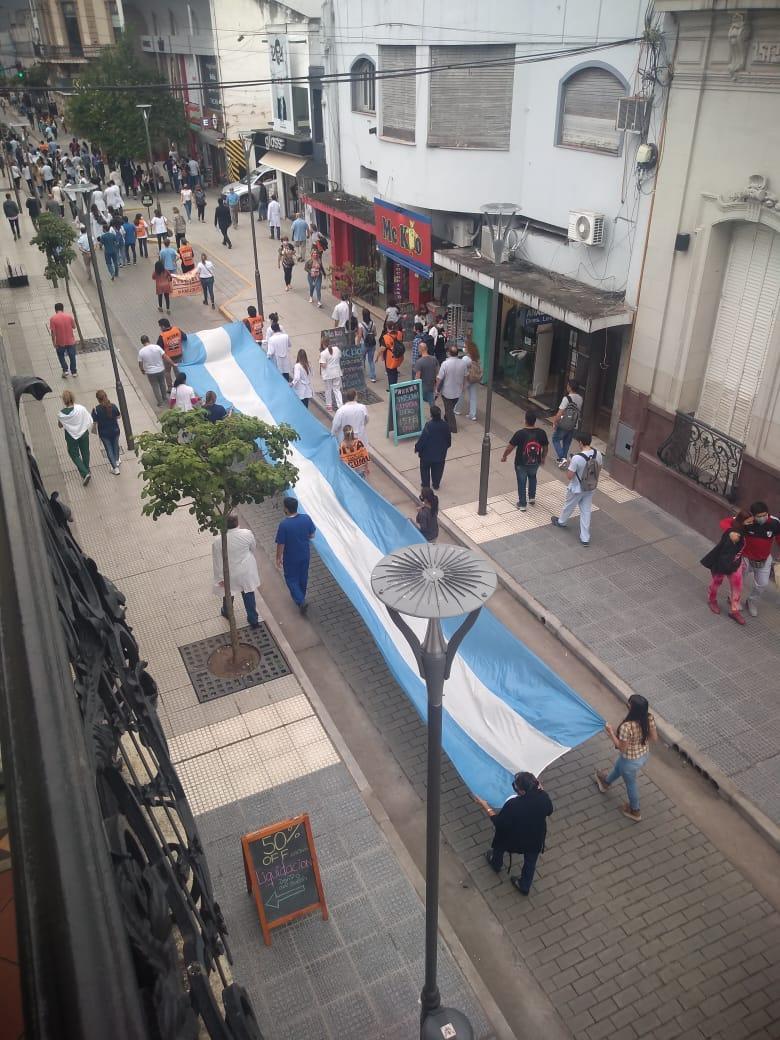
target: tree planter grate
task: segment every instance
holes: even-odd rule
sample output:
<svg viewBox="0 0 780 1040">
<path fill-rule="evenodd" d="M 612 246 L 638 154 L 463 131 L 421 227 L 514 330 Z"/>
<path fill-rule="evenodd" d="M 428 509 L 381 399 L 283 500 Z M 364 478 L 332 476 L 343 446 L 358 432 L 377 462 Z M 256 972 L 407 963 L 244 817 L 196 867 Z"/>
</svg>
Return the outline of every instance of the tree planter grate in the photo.
<svg viewBox="0 0 780 1040">
<path fill-rule="evenodd" d="M 100 336 L 99 337 L 85 338 L 83 342 L 83 346 L 78 346 L 78 352 L 83 354 L 86 353 L 92 353 L 108 350 L 108 343 L 106 337 Z"/>
<path fill-rule="evenodd" d="M 365 405 L 369 405 L 378 403 L 383 399 L 370 389 L 357 389 L 357 401 Z M 317 390 L 314 394 L 321 404 L 325 405 L 325 397 L 324 392 Z"/>
<path fill-rule="evenodd" d="M 211 674 L 208 668 L 209 657 L 217 649 L 229 644 L 229 632 L 225 633 L 182 646 L 179 649 L 193 688 L 200 703 L 206 703 L 233 693 L 289 675 L 291 670 L 285 658 L 265 624 L 261 623 L 258 629 L 244 628 L 239 630 L 240 642 L 253 646 L 261 655 L 259 663 L 254 670 L 236 677 L 221 677 Z"/>
</svg>

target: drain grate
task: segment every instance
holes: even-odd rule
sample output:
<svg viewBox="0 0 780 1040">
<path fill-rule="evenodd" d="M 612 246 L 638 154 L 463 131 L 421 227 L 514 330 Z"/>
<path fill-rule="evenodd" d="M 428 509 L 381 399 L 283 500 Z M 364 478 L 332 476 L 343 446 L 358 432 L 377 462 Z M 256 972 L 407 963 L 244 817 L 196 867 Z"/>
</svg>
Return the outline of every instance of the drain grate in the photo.
<svg viewBox="0 0 780 1040">
<path fill-rule="evenodd" d="M 262 622 L 258 629 L 244 628 L 239 630 L 240 641 L 257 649 L 261 656 L 258 666 L 252 671 L 238 677 L 221 677 L 211 674 L 208 668 L 209 657 L 216 650 L 229 644 L 229 633 L 225 633 L 179 647 L 180 652 L 198 701 L 204 703 L 291 674 L 291 670 L 284 656 L 266 626 Z"/>
<path fill-rule="evenodd" d="M 365 405 L 376 404 L 383 399 L 377 396 L 371 389 L 367 388 L 363 390 L 357 389 L 357 401 Z M 323 391 L 315 391 L 315 395 L 320 402 L 325 405 L 325 396 Z"/>
<path fill-rule="evenodd" d="M 100 335 L 99 337 L 85 338 L 82 346 L 79 346 L 78 353 L 92 353 L 108 350 L 108 343 L 106 337 Z"/>
</svg>

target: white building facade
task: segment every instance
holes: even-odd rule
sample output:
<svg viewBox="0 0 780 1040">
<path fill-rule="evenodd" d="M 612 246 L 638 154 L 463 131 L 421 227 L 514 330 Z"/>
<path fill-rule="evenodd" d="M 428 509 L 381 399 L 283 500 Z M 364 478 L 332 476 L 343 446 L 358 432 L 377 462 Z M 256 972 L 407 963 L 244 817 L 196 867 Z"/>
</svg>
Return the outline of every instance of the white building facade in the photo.
<svg viewBox="0 0 780 1040">
<path fill-rule="evenodd" d="M 636 302 L 654 174 L 654 147 L 637 156 L 639 145 L 657 143 L 663 124 L 665 44 L 656 18 L 650 42 L 645 39 L 646 0 L 583 0 L 575 5 L 552 5 L 542 0 L 510 5 L 494 0 L 478 5 L 459 0 L 423 4 L 398 0 L 390 15 L 383 0 L 325 0 L 322 11 L 324 60 L 328 82 L 324 114 L 329 175 L 333 189 L 309 201 L 330 222 L 334 264 L 352 263 L 378 303 L 390 297 L 448 311 L 457 334 L 470 334 L 486 360 L 495 338 L 496 386 L 508 396 L 552 408 L 567 378 L 576 378 L 587 387 L 585 419 L 607 438 L 627 363 L 626 345 Z M 489 236 L 482 229 L 481 207 L 494 202 L 516 203 L 519 215 L 509 241 L 510 261 L 501 265 L 499 314 L 494 338 L 490 322 L 493 269 Z M 634 97 L 640 133 L 616 129 L 621 99 Z M 397 247 L 410 225 L 422 238 L 406 261 Z M 382 241 L 382 227 L 397 242 Z"/>
<path fill-rule="evenodd" d="M 730 502 L 747 506 L 754 500 L 768 500 L 776 512 L 780 491 L 780 137 L 776 128 L 780 87 L 780 1 L 723 4 L 710 0 L 657 0 L 657 7 L 671 15 L 675 54 L 675 70 L 632 351 L 623 403 L 615 474 L 693 525 L 709 531 Z"/>
</svg>

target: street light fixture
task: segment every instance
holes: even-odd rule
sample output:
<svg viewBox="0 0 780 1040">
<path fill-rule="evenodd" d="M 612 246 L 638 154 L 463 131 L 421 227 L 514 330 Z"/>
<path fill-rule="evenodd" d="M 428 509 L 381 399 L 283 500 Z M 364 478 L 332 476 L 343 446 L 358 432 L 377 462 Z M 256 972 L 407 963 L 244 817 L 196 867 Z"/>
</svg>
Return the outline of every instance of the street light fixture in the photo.
<svg viewBox="0 0 780 1040">
<path fill-rule="evenodd" d="M 453 1040 L 474 1040 L 472 1026 L 460 1011 L 442 1007 L 437 981 L 440 802 L 444 681 L 449 678 L 453 660 L 462 641 L 475 623 L 482 607 L 495 590 L 498 577 L 479 554 L 457 546 L 422 543 L 409 546 L 385 556 L 373 569 L 371 583 L 374 594 L 386 607 L 390 617 L 409 643 L 427 690 L 427 803 L 425 980 L 421 995 L 421 1017 L 420 1040 L 447 1037 Z M 441 627 L 441 619 L 465 615 L 466 619 L 446 644 Z M 422 642 L 401 614 L 428 621 Z"/>
<path fill-rule="evenodd" d="M 113 340 L 108 317 L 106 305 L 92 232 L 91 219 L 88 202 L 95 188 L 94 184 L 74 184 L 63 189 L 69 198 L 79 197 L 79 217 L 86 230 L 92 259 L 92 266 L 114 375 L 118 406 L 120 411 L 128 450 L 134 452 L 135 444 L 124 389 L 121 379 Z"/>
<path fill-rule="evenodd" d="M 481 452 L 479 490 L 478 514 L 484 516 L 487 512 L 487 505 L 491 447 L 490 427 L 491 429 L 494 363 L 497 341 L 498 310 L 499 304 L 499 270 L 509 232 L 513 229 L 514 221 L 520 210 L 520 206 L 513 203 L 496 203 L 481 207 L 491 235 L 494 262 L 493 279 L 493 292 L 491 304 L 490 331 L 487 360 L 485 422 Z"/>
<path fill-rule="evenodd" d="M 149 114 L 151 107 L 151 103 L 145 104 L 137 104 L 136 108 L 140 110 L 143 117 L 147 146 L 150 175 L 153 180 L 156 202 L 156 209 L 161 210 L 158 181 L 154 168 L 149 128 Z"/>
<path fill-rule="evenodd" d="M 254 213 L 254 200 L 252 192 L 250 160 L 254 134 L 250 131 L 243 131 L 238 134 L 244 147 L 247 178 L 247 186 L 249 205 L 249 218 L 251 230 L 254 261 L 254 273 L 257 311 L 259 315 L 263 315 L 262 289 L 259 268 Z"/>
</svg>

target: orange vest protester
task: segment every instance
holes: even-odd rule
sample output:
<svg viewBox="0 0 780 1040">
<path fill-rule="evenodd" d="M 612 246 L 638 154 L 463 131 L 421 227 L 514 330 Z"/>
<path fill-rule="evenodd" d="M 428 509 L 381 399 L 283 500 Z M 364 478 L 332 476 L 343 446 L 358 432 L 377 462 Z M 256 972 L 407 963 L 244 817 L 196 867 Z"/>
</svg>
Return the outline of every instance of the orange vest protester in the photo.
<svg viewBox="0 0 780 1040">
<path fill-rule="evenodd" d="M 192 246 L 184 242 L 179 248 L 179 254 L 183 268 L 191 269 L 194 265 L 194 251 Z"/>
<path fill-rule="evenodd" d="M 393 370 L 401 366 L 403 359 L 403 351 L 399 357 L 394 356 L 394 349 L 397 343 L 402 343 L 403 337 L 402 332 L 386 332 L 382 338 L 384 353 L 384 364 L 386 369 Z"/>
<path fill-rule="evenodd" d="M 174 326 L 169 329 L 161 332 L 163 350 L 168 359 L 172 361 L 179 360 L 182 356 L 182 332 L 178 327 Z"/>
<path fill-rule="evenodd" d="M 248 317 L 243 320 L 243 322 L 250 332 L 257 343 L 262 342 L 264 320 L 262 316 L 258 315 L 253 317 Z"/>
</svg>

